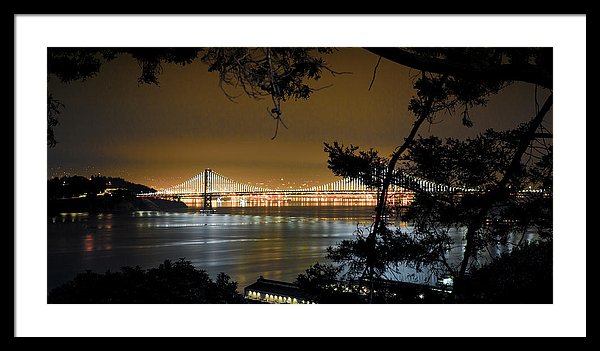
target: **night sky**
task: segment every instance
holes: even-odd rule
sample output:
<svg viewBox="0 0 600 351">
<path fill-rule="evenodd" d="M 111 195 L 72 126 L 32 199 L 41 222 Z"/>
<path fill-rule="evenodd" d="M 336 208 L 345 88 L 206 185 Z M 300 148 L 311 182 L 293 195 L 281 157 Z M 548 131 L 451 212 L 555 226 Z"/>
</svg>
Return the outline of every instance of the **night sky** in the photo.
<svg viewBox="0 0 600 351">
<path fill-rule="evenodd" d="M 103 66 L 97 76 L 86 81 L 62 84 L 54 76 L 49 79 L 49 90 L 66 106 L 59 116 L 60 123 L 56 129 L 57 147 L 48 150 L 48 176 L 101 174 L 120 177 L 160 189 L 184 181 L 208 167 L 235 180 L 273 187 L 323 184 L 336 179 L 327 168 L 327 156 L 323 151 L 323 142 L 337 141 L 366 148 L 374 147 L 387 156 L 405 137 L 413 121 L 406 107 L 413 93 L 411 79 L 418 71 L 382 59 L 372 90 L 368 90 L 378 56 L 359 48 L 346 48 L 325 57 L 329 65 L 335 71 L 349 71 L 353 73 L 334 77 L 326 72 L 312 87 L 334 86 L 315 92 L 309 100 L 289 101 L 282 104 L 283 118 L 289 129 L 280 128 L 276 139 L 271 141 L 276 125 L 266 111 L 271 107 L 271 99 L 255 100 L 242 95 L 232 103 L 219 88 L 217 73 L 209 73 L 206 65 L 199 61 L 187 66 L 164 64 L 159 86 L 136 84 L 140 70 L 135 60 L 128 56 L 122 56 Z M 534 85 L 518 83 L 491 99 L 487 108 L 469 111 L 475 127 L 466 129 L 460 122 L 460 113 L 453 117 L 445 115 L 443 123 L 421 127 L 421 133 L 464 138 L 478 133 L 487 128 L 501 130 L 511 128 L 531 118 L 535 112 Z M 538 99 L 542 104 L 547 94 L 540 90 Z M 236 96 L 242 92 L 229 88 L 229 92 Z M 544 125 L 552 130 L 551 122 Z"/>
</svg>

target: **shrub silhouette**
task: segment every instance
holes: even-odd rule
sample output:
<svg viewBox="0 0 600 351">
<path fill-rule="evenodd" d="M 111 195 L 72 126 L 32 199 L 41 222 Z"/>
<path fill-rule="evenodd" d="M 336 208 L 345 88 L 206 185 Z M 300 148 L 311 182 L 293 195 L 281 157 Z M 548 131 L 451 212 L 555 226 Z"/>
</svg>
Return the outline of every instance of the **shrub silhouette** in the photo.
<svg viewBox="0 0 600 351">
<path fill-rule="evenodd" d="M 227 274 L 221 272 L 213 282 L 205 271 L 196 269 L 190 262 L 182 258 L 175 262 L 166 260 L 156 268 L 144 270 L 138 266 L 134 267 L 127 266 L 122 268 L 119 272 L 108 272 L 101 274 L 88 271 L 78 274 L 73 280 L 51 290 L 48 296 L 48 303 L 126 303 L 130 304 L 145 303 L 242 303 L 242 297 L 237 291 L 237 282 L 231 281 Z"/>
</svg>

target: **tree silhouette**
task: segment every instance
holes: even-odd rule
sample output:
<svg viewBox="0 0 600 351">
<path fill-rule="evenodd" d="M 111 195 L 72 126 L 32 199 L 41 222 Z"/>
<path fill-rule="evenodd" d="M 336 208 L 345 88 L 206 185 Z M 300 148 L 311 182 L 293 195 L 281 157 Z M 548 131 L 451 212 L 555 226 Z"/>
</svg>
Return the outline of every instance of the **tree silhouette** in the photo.
<svg viewBox="0 0 600 351">
<path fill-rule="evenodd" d="M 535 84 L 551 90 L 553 82 L 553 61 L 552 48 L 424 48 L 401 48 L 379 47 L 366 49 L 393 62 L 422 71 L 448 75 L 471 81 L 498 81 L 509 82 L 518 81 Z"/>
<path fill-rule="evenodd" d="M 52 94 L 48 91 L 47 100 L 47 144 L 49 148 L 56 146 L 56 140 L 54 136 L 54 127 L 58 126 L 58 121 L 57 117 L 60 113 L 60 109 L 65 106 L 57 100 L 53 98 Z"/>
<path fill-rule="evenodd" d="M 218 274 L 216 281 L 211 280 L 209 276 L 205 271 L 196 269 L 190 262 L 181 257 L 179 260 L 174 262 L 166 260 L 156 268 L 144 270 L 139 267 L 122 267 L 119 272 L 108 272 L 100 274 L 89 271 L 79 274 L 72 280 L 50 291 L 48 297 L 48 303 L 211 303 L 242 303 L 242 296 L 236 291 L 238 283 L 230 281 L 230 277 L 223 273 Z"/>
<path fill-rule="evenodd" d="M 473 303 L 552 303 L 553 292 L 551 287 L 553 282 L 552 269 L 552 241 L 541 241 L 532 243 L 525 242 L 510 253 L 505 253 L 488 265 L 474 269 L 469 278 L 466 282 L 462 298 L 464 302 Z M 515 267 L 518 267 L 518 274 L 515 274 Z"/>
<path fill-rule="evenodd" d="M 550 90 L 552 86 L 552 50 L 543 48 L 461 49 L 368 49 L 391 58 L 396 62 L 422 70 L 421 75 L 413 85 L 418 94 L 409 101 L 409 110 L 415 115 L 415 121 L 409 134 L 388 159 L 383 160 L 387 171 L 368 174 L 356 174 L 357 168 L 379 170 L 383 161 L 377 156 L 368 157 L 363 153 L 355 154 L 357 148 L 325 144 L 325 151 L 329 153 L 329 166 L 335 174 L 356 178 L 375 177 L 374 186 L 380 185 L 375 220 L 367 235 L 359 231 L 354 241 L 344 241 L 336 248 L 330 248 L 330 258 L 342 263 L 350 263 L 352 272 L 358 274 L 372 283 L 376 277 L 381 277 L 390 266 L 398 262 L 411 262 L 417 266 L 443 260 L 443 255 L 449 248 L 448 235 L 436 236 L 436 227 L 443 223 L 429 220 L 417 236 L 391 235 L 386 223 L 388 188 L 398 177 L 398 161 L 413 161 L 412 171 L 448 169 L 452 174 L 456 169 L 442 164 L 444 154 L 449 148 L 434 140 L 430 140 L 428 150 L 419 159 L 405 155 L 412 150 L 415 156 L 418 149 L 411 148 L 421 125 L 426 122 L 435 123 L 438 112 L 447 111 L 452 114 L 461 111 L 463 124 L 468 127 L 473 125 L 468 110 L 474 106 L 484 106 L 489 95 L 498 93 L 516 80 L 535 83 Z M 520 172 L 523 168 L 522 159 L 538 138 L 552 137 L 543 129 L 542 122 L 552 106 L 552 93 L 538 112 L 528 123 L 513 131 L 513 144 L 502 146 L 512 151 L 505 154 L 492 153 L 498 149 L 488 149 L 489 143 L 499 142 L 504 136 L 488 134 L 462 145 L 455 141 L 449 142 L 457 147 L 474 148 L 475 152 L 488 152 L 487 156 L 497 164 L 471 164 L 463 172 L 473 177 L 483 171 L 493 173 L 497 177 L 477 198 L 471 206 L 455 209 L 455 213 L 466 217 L 462 223 L 467 227 L 465 252 L 459 268 L 455 270 L 446 265 L 446 269 L 455 274 L 455 290 L 459 296 L 470 263 L 484 245 L 479 241 L 484 223 L 490 216 L 492 209 L 508 200 L 513 193 L 510 189 L 511 184 L 523 185 L 514 178 L 524 177 Z M 438 205 L 448 200 L 439 196 L 420 196 L 418 192 L 412 207 L 435 216 L 442 210 Z M 463 153 L 457 153 L 454 158 L 455 164 L 469 157 Z M 545 148 L 537 157 L 550 158 L 549 149 Z M 357 166 L 371 161 L 377 160 L 371 167 Z M 462 196 L 461 201 L 472 201 L 474 196 Z M 446 179 L 440 179 L 441 183 L 449 185 Z M 543 213 L 551 218 L 551 211 Z M 431 253 L 431 247 L 437 248 L 436 252 Z"/>
<path fill-rule="evenodd" d="M 527 232 L 535 231 L 541 240 L 552 242 L 552 209 L 551 186 L 552 178 L 551 147 L 528 162 L 520 163 L 517 171 L 508 173 L 526 128 L 511 131 L 499 132 L 489 130 L 474 138 L 463 141 L 450 138 L 444 141 L 436 137 L 416 138 L 410 146 L 392 183 L 399 186 L 408 186 L 401 175 L 406 173 L 453 187 L 458 190 L 434 192 L 419 188 L 418 183 L 408 185 L 415 191 L 414 201 L 406 211 L 399 208 L 389 208 L 388 214 L 396 214 L 413 226 L 411 230 L 399 228 L 392 230 L 386 224 L 371 244 L 367 238 L 373 231 L 359 231 L 355 239 L 342 241 L 338 246 L 329 249 L 329 257 L 337 262 L 347 264 L 351 276 L 370 277 L 367 281 L 372 282 L 371 269 L 375 277 L 380 277 L 404 264 L 419 270 L 426 268 L 439 275 L 449 275 L 455 278 L 454 291 L 458 299 L 465 293 L 463 288 L 468 270 L 475 270 L 494 256 L 482 258 L 482 254 L 507 246 L 515 247 L 526 243 L 525 237 Z M 461 228 L 466 228 L 465 237 L 466 245 L 462 260 L 457 263 L 447 259 L 450 253 L 460 248 L 460 243 L 454 242 L 453 235 Z M 515 271 L 519 272 L 520 267 L 514 267 Z"/>
</svg>

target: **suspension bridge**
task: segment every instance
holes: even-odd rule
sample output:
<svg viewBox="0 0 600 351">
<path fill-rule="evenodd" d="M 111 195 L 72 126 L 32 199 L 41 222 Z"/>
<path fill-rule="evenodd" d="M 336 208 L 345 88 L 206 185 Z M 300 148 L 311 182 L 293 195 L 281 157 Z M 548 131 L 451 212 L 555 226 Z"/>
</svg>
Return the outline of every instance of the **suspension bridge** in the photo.
<svg viewBox="0 0 600 351">
<path fill-rule="evenodd" d="M 209 169 L 206 169 L 200 173 L 179 184 L 151 193 L 140 194 L 141 197 L 154 197 L 175 199 L 190 198 L 202 198 L 204 209 L 212 209 L 212 197 L 231 196 L 252 196 L 271 195 L 302 196 L 313 195 L 317 196 L 346 195 L 376 195 L 377 191 L 369 187 L 359 180 L 355 179 L 343 178 L 333 182 L 318 186 L 293 189 L 273 189 L 256 186 L 234 180 Z M 430 192 L 441 192 L 474 191 L 474 189 L 459 188 L 440 184 L 403 173 L 399 173 L 395 178 L 389 190 L 390 195 L 418 190 Z"/>
</svg>

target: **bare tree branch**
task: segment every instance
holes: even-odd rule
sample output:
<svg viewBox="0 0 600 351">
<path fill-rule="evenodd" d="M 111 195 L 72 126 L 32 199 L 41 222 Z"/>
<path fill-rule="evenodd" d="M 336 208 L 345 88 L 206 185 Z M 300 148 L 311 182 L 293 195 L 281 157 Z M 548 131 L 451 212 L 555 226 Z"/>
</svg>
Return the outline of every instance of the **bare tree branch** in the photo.
<svg viewBox="0 0 600 351">
<path fill-rule="evenodd" d="M 521 81 L 539 85 L 547 88 L 552 89 L 552 72 L 547 72 L 534 65 L 524 63 L 514 64 L 497 64 L 484 66 L 463 64 L 458 62 L 436 58 L 430 55 L 426 56 L 417 54 L 401 48 L 381 47 L 368 47 L 364 49 L 383 57 L 391 61 L 410 67 L 425 71 L 452 75 L 462 77 L 467 79 L 484 80 Z"/>
<path fill-rule="evenodd" d="M 368 90 L 370 91 L 373 84 L 375 80 L 377 69 L 381 61 L 382 57 L 383 56 L 379 56 L 376 66 L 374 68 L 372 79 L 369 86 Z"/>
</svg>

